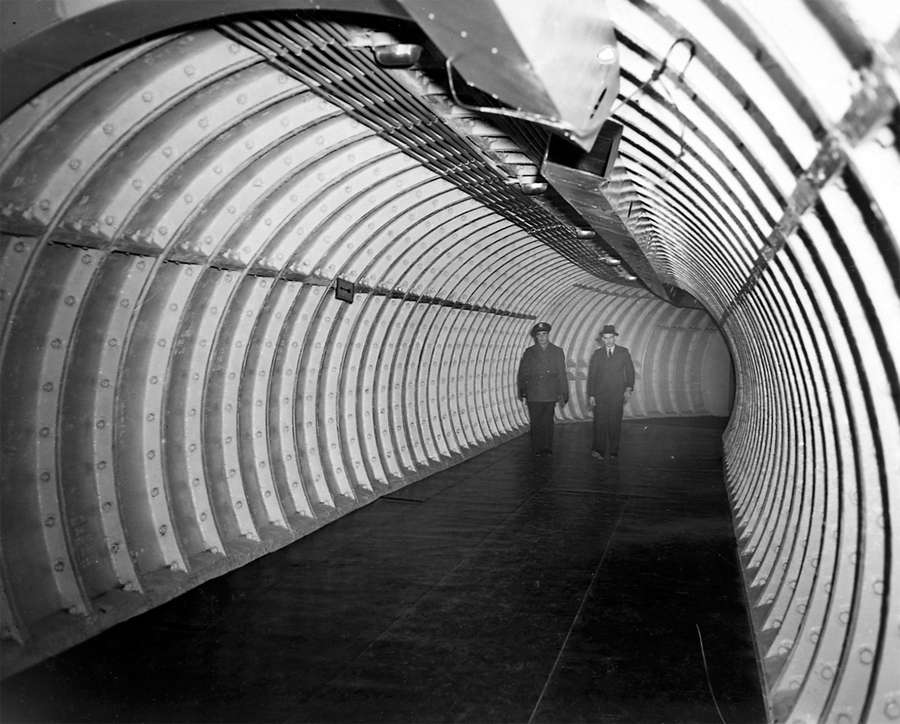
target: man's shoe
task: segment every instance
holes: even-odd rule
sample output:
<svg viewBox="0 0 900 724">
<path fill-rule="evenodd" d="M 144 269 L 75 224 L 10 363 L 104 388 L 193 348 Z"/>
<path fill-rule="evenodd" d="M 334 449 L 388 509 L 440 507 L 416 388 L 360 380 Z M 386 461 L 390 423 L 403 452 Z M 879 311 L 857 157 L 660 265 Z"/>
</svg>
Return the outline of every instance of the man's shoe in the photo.
<svg viewBox="0 0 900 724">
<path fill-rule="evenodd" d="M 591 456 L 599 460 L 604 460 L 604 456 L 600 453 L 597 451 L 592 451 Z"/>
</svg>

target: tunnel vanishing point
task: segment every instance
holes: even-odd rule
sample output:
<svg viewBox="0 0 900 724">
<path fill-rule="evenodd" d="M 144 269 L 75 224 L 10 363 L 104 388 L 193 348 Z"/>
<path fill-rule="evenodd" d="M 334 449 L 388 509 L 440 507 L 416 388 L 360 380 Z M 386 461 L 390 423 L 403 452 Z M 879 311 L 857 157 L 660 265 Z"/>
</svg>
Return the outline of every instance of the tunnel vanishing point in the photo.
<svg viewBox="0 0 900 724">
<path fill-rule="evenodd" d="M 2 413 L 0 604 L 3 674 L 9 675 L 298 538 L 382 495 L 523 433 L 527 419 L 514 387 L 515 367 L 535 319 L 548 320 L 566 354 L 573 400 L 561 415 L 569 421 L 588 419 L 583 379 L 596 334 L 604 323 L 616 323 L 635 360 L 638 379 L 632 417 L 731 415 L 723 440 L 727 485 L 768 712 L 771 722 L 900 722 L 900 381 L 900 6 L 889 2 L 659 0 L 471 0 L 224 0 L 175 3 L 162 0 L 7 1 L 0 4 L 0 409 Z"/>
</svg>

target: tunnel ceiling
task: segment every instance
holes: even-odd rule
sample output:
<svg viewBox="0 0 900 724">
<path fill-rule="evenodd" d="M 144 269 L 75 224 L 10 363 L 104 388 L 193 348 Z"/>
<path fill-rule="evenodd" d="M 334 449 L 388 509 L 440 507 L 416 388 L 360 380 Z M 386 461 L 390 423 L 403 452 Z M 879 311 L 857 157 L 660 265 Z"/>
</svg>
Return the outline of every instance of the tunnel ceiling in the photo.
<svg viewBox="0 0 900 724">
<path fill-rule="evenodd" d="M 0 129 L 0 345 L 3 464 L 1 613 L 4 660 L 15 670 L 297 538 L 384 493 L 520 433 L 527 419 L 510 382 L 533 320 L 550 318 L 566 351 L 573 399 L 562 419 L 586 419 L 583 379 L 594 336 L 602 323 L 618 322 L 639 368 L 632 416 L 727 414 L 731 360 L 737 392 L 725 441 L 727 476 L 766 696 L 772 721 L 900 721 L 900 564 L 893 538 L 900 515 L 900 333 L 900 109 L 900 6 L 884 3 L 788 0 L 779 4 L 620 0 L 547 6 L 501 1 L 473 5 L 470 23 L 430 2 L 323 2 L 302 13 L 283 1 L 227 0 L 217 4 L 98 0 L 91 3 L 8 3 L 0 44 L 5 71 Z M 586 151 L 606 116 L 623 129 L 611 169 L 593 174 L 550 153 L 556 143 Z M 351 283 L 351 305 L 333 296 L 340 281 Z M 554 57 L 590 60 L 566 73 Z"/>
</svg>

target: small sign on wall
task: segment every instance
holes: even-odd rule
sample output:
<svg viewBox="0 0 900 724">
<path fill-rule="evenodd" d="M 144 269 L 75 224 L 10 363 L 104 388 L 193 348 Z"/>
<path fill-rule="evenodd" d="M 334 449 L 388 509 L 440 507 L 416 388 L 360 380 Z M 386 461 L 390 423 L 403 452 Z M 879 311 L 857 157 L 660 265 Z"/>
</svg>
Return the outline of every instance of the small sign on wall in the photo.
<svg viewBox="0 0 900 724">
<path fill-rule="evenodd" d="M 355 292 L 355 286 L 353 282 L 338 278 L 335 281 L 335 297 L 337 300 L 344 301 L 348 303 L 352 303 Z"/>
</svg>

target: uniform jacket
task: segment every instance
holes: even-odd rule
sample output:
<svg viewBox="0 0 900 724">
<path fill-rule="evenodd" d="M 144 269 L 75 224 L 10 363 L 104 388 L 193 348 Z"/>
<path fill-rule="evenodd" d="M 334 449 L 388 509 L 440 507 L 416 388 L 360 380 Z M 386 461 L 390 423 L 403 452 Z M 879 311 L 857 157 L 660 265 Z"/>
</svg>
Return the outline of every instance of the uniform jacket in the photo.
<svg viewBox="0 0 900 724">
<path fill-rule="evenodd" d="M 524 398 L 531 402 L 568 402 L 568 383 L 564 353 L 561 348 L 549 343 L 544 351 L 537 343 L 524 350 L 518 370 L 517 381 L 519 397 Z"/>
<path fill-rule="evenodd" d="M 635 378 L 634 366 L 629 352 L 627 348 L 616 345 L 613 349 L 613 355 L 609 357 L 605 348 L 601 347 L 594 351 L 590 359 L 587 383 L 587 395 L 590 397 L 619 398 L 623 397 L 625 389 L 633 389 Z"/>
</svg>

